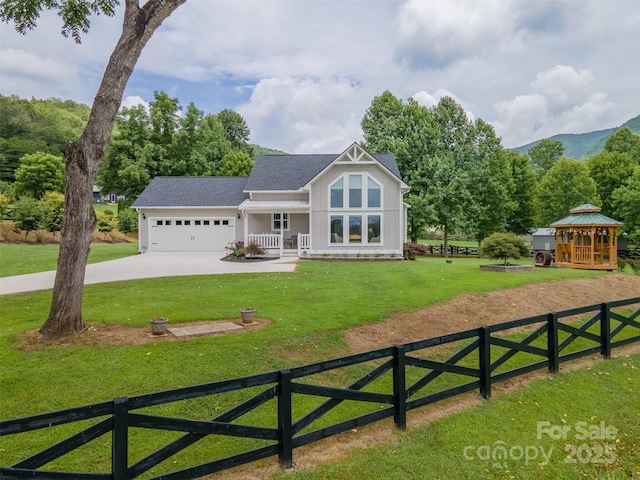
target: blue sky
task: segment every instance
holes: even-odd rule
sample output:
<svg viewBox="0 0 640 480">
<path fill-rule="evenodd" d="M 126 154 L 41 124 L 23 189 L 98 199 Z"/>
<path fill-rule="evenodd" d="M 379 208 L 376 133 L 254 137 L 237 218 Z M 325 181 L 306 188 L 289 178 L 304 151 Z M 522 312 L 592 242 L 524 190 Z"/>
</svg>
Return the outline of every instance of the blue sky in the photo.
<svg viewBox="0 0 640 480">
<path fill-rule="evenodd" d="M 636 0 L 533 0 L 437 0 L 188 0 L 160 27 L 143 52 L 125 92 L 124 105 L 152 100 L 154 90 L 166 91 L 184 106 L 191 102 L 209 114 L 228 107 L 242 114 L 251 130 L 251 142 L 293 153 L 337 153 L 362 137 L 360 121 L 374 97 L 387 90 L 403 100 L 412 97 L 429 107 L 445 94 L 453 97 L 465 108 L 471 118 L 481 118 L 491 123 L 507 148 L 560 133 L 579 133 L 617 126 L 640 113 L 640 2 Z M 3 23 L 0 32 L 0 93 L 28 98 L 56 97 L 91 104 L 107 60 L 119 34 L 120 18 L 95 17 L 80 47 L 60 34 L 60 21 L 54 13 L 44 13 L 36 29 L 22 36 Z"/>
</svg>

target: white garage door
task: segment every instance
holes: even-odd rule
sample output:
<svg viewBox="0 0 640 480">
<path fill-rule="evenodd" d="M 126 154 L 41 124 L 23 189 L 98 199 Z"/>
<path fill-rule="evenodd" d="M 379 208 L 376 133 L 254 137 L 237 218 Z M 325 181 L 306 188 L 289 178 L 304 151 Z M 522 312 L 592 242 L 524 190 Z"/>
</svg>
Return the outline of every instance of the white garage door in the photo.
<svg viewBox="0 0 640 480">
<path fill-rule="evenodd" d="M 235 240 L 235 218 L 182 218 L 177 217 L 173 218 L 150 218 L 151 225 L 150 232 L 150 251 L 223 251 L 225 247 Z"/>
</svg>

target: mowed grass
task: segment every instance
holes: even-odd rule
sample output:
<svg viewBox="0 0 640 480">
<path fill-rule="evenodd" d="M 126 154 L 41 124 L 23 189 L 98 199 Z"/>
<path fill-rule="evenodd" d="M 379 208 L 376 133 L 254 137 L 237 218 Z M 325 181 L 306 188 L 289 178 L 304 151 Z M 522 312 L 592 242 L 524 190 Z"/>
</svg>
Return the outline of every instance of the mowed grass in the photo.
<svg viewBox="0 0 640 480">
<path fill-rule="evenodd" d="M 633 402 L 640 392 L 640 355 L 636 354 L 598 363 L 591 367 L 567 373 L 560 373 L 550 379 L 536 381 L 519 391 L 488 400 L 481 406 L 445 417 L 425 426 L 409 428 L 406 432 L 396 432 L 395 441 L 382 443 L 371 448 L 350 450 L 340 461 L 330 461 L 315 469 L 287 474 L 291 480 L 323 480 L 361 478 L 371 480 L 452 479 L 574 479 L 579 478 L 620 480 L 640 478 L 640 410 Z M 411 425 L 412 411 L 407 415 Z M 272 478 L 282 478 L 279 473 Z"/>
<path fill-rule="evenodd" d="M 179 342 L 157 341 L 149 344 L 114 347 L 109 345 L 79 346 L 52 346 L 38 351 L 17 351 L 13 346 L 19 334 L 40 327 L 49 311 L 50 291 L 0 296 L 0 393 L 0 418 L 7 419 L 112 399 L 270 371 L 348 354 L 342 331 L 347 328 L 383 319 L 397 312 L 409 312 L 445 301 L 460 293 L 480 293 L 547 280 L 597 277 L 608 273 L 562 269 L 539 269 L 526 273 L 503 274 L 479 271 L 479 259 L 456 259 L 449 265 L 440 258 L 421 258 L 414 262 L 301 262 L 295 273 L 222 275 L 164 278 L 85 286 L 84 307 L 85 320 L 98 330 L 105 323 L 117 323 L 124 326 L 148 326 L 148 318 L 167 315 L 171 323 L 236 318 L 240 307 L 254 306 L 258 317 L 269 319 L 272 323 L 258 331 L 232 335 L 194 338 Z M 17 459 L 34 446 L 26 441 L 0 438 L 0 456 L 7 458 L 2 465 Z M 228 408 L 212 399 L 188 408 L 189 413 L 202 410 L 202 419 Z M 108 459 L 95 457 L 92 451 L 87 458 L 97 465 L 109 465 Z M 180 416 L 180 405 L 169 414 Z M 37 440 L 46 444 L 46 437 L 38 435 Z M 132 456 L 142 454 L 132 446 Z M 188 455 L 179 462 L 190 462 Z"/>
<path fill-rule="evenodd" d="M 56 269 L 59 249 L 59 244 L 5 244 L 0 246 L 0 276 L 2 277 L 47 271 Z M 87 263 L 97 263 L 137 254 L 137 245 L 135 241 L 131 243 L 92 243 Z"/>
</svg>

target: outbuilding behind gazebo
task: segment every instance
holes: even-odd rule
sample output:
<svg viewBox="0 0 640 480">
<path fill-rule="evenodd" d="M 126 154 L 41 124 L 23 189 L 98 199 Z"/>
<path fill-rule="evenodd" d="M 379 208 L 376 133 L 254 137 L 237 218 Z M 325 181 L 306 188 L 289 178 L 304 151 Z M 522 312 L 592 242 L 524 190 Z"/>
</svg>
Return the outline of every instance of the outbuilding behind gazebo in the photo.
<svg viewBox="0 0 640 480">
<path fill-rule="evenodd" d="M 617 269 L 617 230 L 623 223 L 601 214 L 601 208 L 588 204 L 584 204 L 570 210 L 570 215 L 549 225 L 555 229 L 555 265 L 583 269 L 592 269 L 613 270 Z"/>
</svg>

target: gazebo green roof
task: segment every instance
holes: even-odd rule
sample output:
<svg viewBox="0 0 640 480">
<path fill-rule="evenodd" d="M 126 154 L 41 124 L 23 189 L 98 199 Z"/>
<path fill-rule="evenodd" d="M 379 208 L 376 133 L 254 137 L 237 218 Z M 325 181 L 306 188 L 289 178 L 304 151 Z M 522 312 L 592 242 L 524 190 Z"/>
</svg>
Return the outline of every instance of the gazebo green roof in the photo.
<svg viewBox="0 0 640 480">
<path fill-rule="evenodd" d="M 570 215 L 551 224 L 550 227 L 571 226 L 587 226 L 592 225 L 615 226 L 621 226 L 623 223 L 601 214 L 601 208 L 590 204 L 583 204 L 570 210 Z"/>
</svg>

